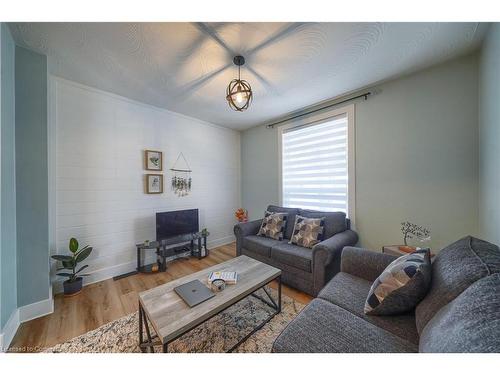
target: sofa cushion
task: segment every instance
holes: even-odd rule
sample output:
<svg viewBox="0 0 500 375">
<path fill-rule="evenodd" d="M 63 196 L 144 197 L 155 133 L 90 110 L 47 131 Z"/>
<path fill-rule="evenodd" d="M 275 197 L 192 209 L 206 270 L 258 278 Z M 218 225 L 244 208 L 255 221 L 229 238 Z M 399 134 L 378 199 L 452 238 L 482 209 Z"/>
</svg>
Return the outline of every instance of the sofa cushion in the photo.
<svg viewBox="0 0 500 375">
<path fill-rule="evenodd" d="M 257 235 L 281 241 L 284 237 L 284 232 L 286 227 L 287 219 L 288 214 L 284 213 L 277 213 L 266 211 L 260 227 L 259 231 Z"/>
<path fill-rule="evenodd" d="M 288 213 L 287 223 L 286 226 L 284 234 L 284 238 L 288 239 L 289 240 L 290 239 L 292 234 L 295 221 L 295 216 L 299 211 L 299 209 L 295 208 L 290 208 L 272 205 L 268 205 L 267 211 L 274 212 L 284 212 Z"/>
<path fill-rule="evenodd" d="M 430 249 L 421 249 L 409 254 L 402 256 L 391 262 L 381 274 L 374 282 L 368 294 L 364 308 L 364 312 L 369 315 L 392 315 L 404 313 L 414 309 L 417 304 L 424 298 L 429 288 L 431 280 L 431 274 Z"/>
<path fill-rule="evenodd" d="M 311 248 L 315 245 L 323 240 L 324 230 L 324 218 L 308 218 L 296 215 L 293 233 L 289 243 L 292 244 L 308 248 Z"/>
<path fill-rule="evenodd" d="M 441 308 L 450 302 L 476 281 L 488 275 L 500 272 L 500 250 L 497 246 L 470 236 L 467 236 L 449 245 L 438 253 L 432 265 L 432 276 L 431 287 L 427 295 L 419 304 L 416 309 L 416 322 L 419 333 L 421 333 L 425 326 Z"/>
<path fill-rule="evenodd" d="M 300 352 L 344 353 L 359 352 L 413 352 L 417 351 L 417 346 L 373 325 L 342 308 L 324 300 L 317 298 L 307 305 L 299 314 L 282 332 L 275 341 L 273 345 L 273 352 L 295 353 Z"/>
<path fill-rule="evenodd" d="M 311 210 L 300 209 L 298 214 L 305 217 L 313 218 L 324 217 L 325 219 L 324 225 L 325 225 L 324 235 L 324 239 L 331 238 L 334 234 L 345 231 L 347 228 L 346 214 L 342 212 L 327 212 Z"/>
<path fill-rule="evenodd" d="M 492 352 L 496 353 L 500 352 L 500 274 L 497 273 L 477 281 L 451 302 L 445 306 L 431 319 L 422 332 L 420 343 L 420 351 L 425 352 Z"/>
<path fill-rule="evenodd" d="M 333 303 L 369 322 L 403 339 L 411 342 L 416 345 L 418 345 L 419 336 L 416 329 L 415 321 L 415 317 L 413 313 L 409 313 L 391 316 L 372 316 L 364 314 L 364 306 L 367 295 L 372 283 L 366 280 L 341 271 L 322 289 L 317 297 Z"/>
<path fill-rule="evenodd" d="M 299 246 L 294 245 L 284 242 L 276 242 L 276 240 L 271 249 L 271 258 L 276 261 L 282 263 L 289 265 L 307 272 L 311 272 L 312 268 L 312 250 Z"/>
<path fill-rule="evenodd" d="M 265 237 L 255 235 L 252 235 L 244 237 L 243 242 L 243 247 L 253 252 L 263 256 L 270 257 L 271 247 L 275 245 L 278 241 Z"/>
</svg>

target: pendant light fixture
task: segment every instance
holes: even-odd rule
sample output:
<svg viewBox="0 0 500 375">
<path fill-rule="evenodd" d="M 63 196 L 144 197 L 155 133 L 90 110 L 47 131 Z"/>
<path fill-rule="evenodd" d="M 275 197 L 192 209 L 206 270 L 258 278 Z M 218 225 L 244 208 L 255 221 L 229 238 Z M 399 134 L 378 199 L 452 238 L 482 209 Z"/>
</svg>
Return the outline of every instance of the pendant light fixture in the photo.
<svg viewBox="0 0 500 375">
<path fill-rule="evenodd" d="M 249 106 L 252 101 L 253 96 L 252 91 L 250 84 L 246 81 L 241 79 L 240 71 L 243 64 L 244 66 L 245 60 L 243 56 L 235 56 L 233 60 L 234 64 L 238 66 L 238 79 L 233 79 L 229 84 L 226 91 L 226 98 L 231 109 L 241 112 L 246 110 Z"/>
</svg>

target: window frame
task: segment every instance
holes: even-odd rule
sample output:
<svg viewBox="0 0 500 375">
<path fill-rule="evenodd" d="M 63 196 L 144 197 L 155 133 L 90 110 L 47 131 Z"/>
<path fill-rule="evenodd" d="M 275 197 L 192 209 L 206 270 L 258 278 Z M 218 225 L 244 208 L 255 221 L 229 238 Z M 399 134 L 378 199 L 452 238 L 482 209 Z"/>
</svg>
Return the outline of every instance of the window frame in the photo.
<svg viewBox="0 0 500 375">
<path fill-rule="evenodd" d="M 356 198 L 355 147 L 356 142 L 355 135 L 355 103 L 347 106 L 331 109 L 307 116 L 307 117 L 290 121 L 278 127 L 278 159 L 279 181 L 279 204 L 283 206 L 283 175 L 282 171 L 283 157 L 282 153 L 283 151 L 282 141 L 283 137 L 283 132 L 295 128 L 302 128 L 321 124 L 328 121 L 332 118 L 341 115 L 346 115 L 347 119 L 347 173 L 348 179 L 347 196 L 347 216 L 350 220 L 352 226 L 354 226 L 356 213 Z"/>
</svg>

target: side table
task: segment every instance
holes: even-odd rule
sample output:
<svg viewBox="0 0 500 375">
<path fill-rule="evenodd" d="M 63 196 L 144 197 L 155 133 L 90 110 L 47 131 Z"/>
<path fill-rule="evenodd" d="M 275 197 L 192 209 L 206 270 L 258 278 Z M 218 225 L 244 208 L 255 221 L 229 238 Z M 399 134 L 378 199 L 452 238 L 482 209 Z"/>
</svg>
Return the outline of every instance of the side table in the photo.
<svg viewBox="0 0 500 375">
<path fill-rule="evenodd" d="M 382 247 L 382 253 L 383 253 L 396 256 L 401 256 L 406 255 L 411 253 L 413 252 L 407 251 L 402 250 L 398 247 L 402 245 L 387 245 Z M 434 257 L 434 254 L 432 253 L 430 254 L 431 258 Z"/>
<path fill-rule="evenodd" d="M 207 245 L 207 236 L 209 235 L 202 232 L 196 232 L 178 236 L 174 236 L 161 241 L 150 241 L 147 245 L 143 243 L 136 244 L 137 258 L 137 265 L 136 270 L 112 278 L 116 280 L 140 273 L 152 273 L 160 271 L 166 272 L 167 268 L 167 258 L 170 259 L 178 257 L 191 256 L 200 259 L 209 255 L 209 251 Z M 141 259 L 141 254 L 149 250 L 155 251 L 157 259 L 154 263 L 146 265 L 142 264 Z"/>
<path fill-rule="evenodd" d="M 199 259 L 203 258 L 209 255 L 209 251 L 207 247 L 207 236 L 202 234 L 200 232 L 193 234 L 191 241 L 191 255 L 198 258 Z M 195 240 L 197 241 L 197 246 L 193 245 Z"/>
<path fill-rule="evenodd" d="M 166 261 L 166 257 L 161 243 L 157 241 L 153 241 L 146 245 L 144 243 L 136 244 L 137 256 L 137 272 L 146 273 L 151 273 L 159 271 L 165 272 L 167 268 Z M 141 252 L 145 252 L 145 250 L 155 250 L 156 256 L 157 254 L 157 259 L 156 263 L 148 264 L 150 265 L 145 265 L 141 264 Z M 153 270 L 156 265 L 158 268 L 157 270 Z"/>
</svg>

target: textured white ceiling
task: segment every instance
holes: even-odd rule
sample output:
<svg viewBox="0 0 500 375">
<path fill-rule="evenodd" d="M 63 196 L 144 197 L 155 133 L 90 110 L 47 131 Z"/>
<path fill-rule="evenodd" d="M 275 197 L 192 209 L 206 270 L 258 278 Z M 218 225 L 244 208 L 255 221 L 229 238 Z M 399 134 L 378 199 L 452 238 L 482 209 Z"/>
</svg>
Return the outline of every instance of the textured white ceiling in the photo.
<svg viewBox="0 0 500 375">
<path fill-rule="evenodd" d="M 488 25 L 476 23 L 14 23 L 9 25 L 17 43 L 49 56 L 49 69 L 52 74 L 143 102 L 234 129 L 242 129 L 268 121 L 290 112 L 368 85 L 429 66 L 477 48 L 484 36 Z M 242 78 L 248 80 L 254 91 L 254 101 L 248 111 L 242 113 L 231 111 L 225 100 L 225 87 L 237 74 L 237 68 L 231 63 L 235 54 L 241 54 L 248 60 L 242 71 Z"/>
</svg>

